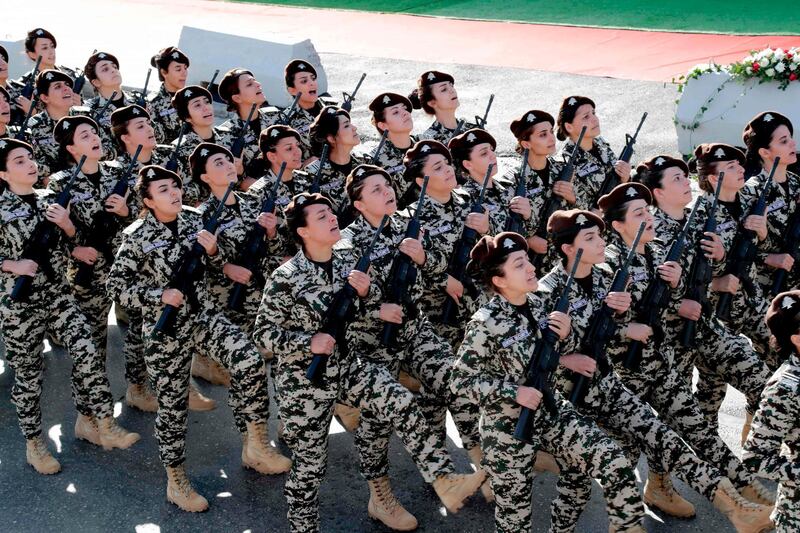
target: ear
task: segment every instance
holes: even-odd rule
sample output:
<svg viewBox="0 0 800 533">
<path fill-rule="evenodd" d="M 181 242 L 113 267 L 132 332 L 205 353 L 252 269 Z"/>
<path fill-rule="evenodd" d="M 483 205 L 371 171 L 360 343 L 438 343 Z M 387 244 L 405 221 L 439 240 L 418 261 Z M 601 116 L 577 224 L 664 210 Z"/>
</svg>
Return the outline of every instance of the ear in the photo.
<svg viewBox="0 0 800 533">
<path fill-rule="evenodd" d="M 200 176 L 200 180 L 205 183 L 210 185 L 210 178 L 207 173 L 203 172 Z"/>
<path fill-rule="evenodd" d="M 126 143 L 130 142 L 131 137 L 130 135 L 126 133 L 121 135 L 120 138 L 123 144 L 128 144 Z"/>
<path fill-rule="evenodd" d="M 305 240 L 307 239 L 309 235 L 309 231 L 307 226 L 302 226 L 298 228 L 297 229 L 297 233 L 301 238 L 301 239 Z"/>
<path fill-rule="evenodd" d="M 612 221 L 611 224 L 612 228 L 619 233 L 621 233 L 621 228 L 624 227 L 624 223 L 621 221 Z"/>
<path fill-rule="evenodd" d="M 153 210 L 155 205 L 155 203 L 151 198 L 143 197 L 143 203 L 148 209 Z"/>
<path fill-rule="evenodd" d="M 571 244 L 565 243 L 561 245 L 561 250 L 564 254 L 568 256 L 572 256 L 574 254 L 575 250 L 574 244 Z"/>
<path fill-rule="evenodd" d="M 65 148 L 67 152 L 75 158 L 77 150 L 74 144 L 67 144 Z"/>
<path fill-rule="evenodd" d="M 475 165 L 469 160 L 463 160 L 461 164 L 461 165 L 465 171 L 466 170 L 468 173 L 473 170 Z"/>
<path fill-rule="evenodd" d="M 571 136 L 575 130 L 576 128 L 569 122 L 565 122 L 564 125 L 564 129 L 567 133 L 567 134 Z"/>
<path fill-rule="evenodd" d="M 235 94 L 233 95 L 232 95 L 231 99 L 236 105 L 241 104 L 242 100 L 241 95 L 239 94 Z"/>
<path fill-rule="evenodd" d="M 382 135 L 383 131 L 388 130 L 388 126 L 386 122 L 384 122 L 378 121 L 377 123 L 376 121 L 376 126 L 380 131 L 380 132 Z"/>
<path fill-rule="evenodd" d="M 269 151 L 265 152 L 265 156 L 267 160 L 270 164 L 274 164 L 276 162 L 277 158 L 277 153 Z"/>
<path fill-rule="evenodd" d="M 50 98 L 48 94 L 46 94 L 40 93 L 39 98 L 39 99 L 43 104 L 47 105 L 49 102 Z"/>
<path fill-rule="evenodd" d="M 102 85 L 99 79 L 94 79 L 90 80 L 91 85 L 97 89 L 99 89 L 101 86 Z"/>
<path fill-rule="evenodd" d="M 800 334 L 795 334 L 790 337 L 791 343 L 795 346 L 795 351 L 800 351 Z"/>
<path fill-rule="evenodd" d="M 298 91 L 299 90 L 295 87 L 288 87 L 287 85 L 287 92 L 293 97 L 295 97 Z"/>
<path fill-rule="evenodd" d="M 758 148 L 758 153 L 762 160 L 771 159 L 773 158 L 771 150 L 768 148 Z"/>
<path fill-rule="evenodd" d="M 652 190 L 653 198 L 655 199 L 656 203 L 660 204 L 665 194 L 663 190 L 659 188 L 655 188 Z"/>
<path fill-rule="evenodd" d="M 524 149 L 526 149 L 530 150 L 531 148 L 531 142 L 528 140 L 522 140 L 524 141 L 519 141 L 519 145 Z"/>
<path fill-rule="evenodd" d="M 354 208 L 360 213 L 362 213 L 365 208 L 365 206 L 364 202 L 360 200 L 357 200 L 353 202 L 353 204 Z"/>
<path fill-rule="evenodd" d="M 491 279 L 492 284 L 497 288 L 499 289 L 503 289 L 507 287 L 508 283 L 507 279 L 505 277 L 501 276 L 493 276 Z"/>
<path fill-rule="evenodd" d="M 34 52 L 32 52 L 26 51 L 26 55 L 28 56 L 30 60 L 35 62 L 37 59 L 37 54 Z"/>
</svg>

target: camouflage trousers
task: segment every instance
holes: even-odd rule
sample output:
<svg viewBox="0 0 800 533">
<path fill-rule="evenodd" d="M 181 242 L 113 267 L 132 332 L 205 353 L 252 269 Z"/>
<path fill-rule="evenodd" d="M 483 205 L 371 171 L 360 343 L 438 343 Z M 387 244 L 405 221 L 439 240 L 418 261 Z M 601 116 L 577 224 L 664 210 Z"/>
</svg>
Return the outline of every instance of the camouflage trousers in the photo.
<svg viewBox="0 0 800 533">
<path fill-rule="evenodd" d="M 311 358 L 289 364 L 278 362 L 277 385 L 281 398 L 280 413 L 285 426 L 283 438 L 293 452 L 293 464 L 284 488 L 288 506 L 288 519 L 291 531 L 295 533 L 316 532 L 320 531 L 319 500 L 319 489 L 327 468 L 328 432 L 336 402 L 361 409 L 362 413 L 370 411 L 379 419 L 391 422 L 426 482 L 430 483 L 438 477 L 452 472 L 453 468 L 447 449 L 442 447 L 411 393 L 396 381 L 393 375 L 383 366 L 370 363 L 352 363 L 350 368 L 340 369 L 341 361 L 337 361 L 338 355 L 329 357 L 324 387 L 318 388 L 304 376 Z"/>
<path fill-rule="evenodd" d="M 128 325 L 124 340 L 123 352 L 125 363 L 125 377 L 127 383 L 137 385 L 145 384 L 147 380 L 147 372 L 144 357 L 144 342 L 142 338 L 143 316 L 142 318 L 141 309 L 130 308 L 125 310 L 128 317 Z"/>
<path fill-rule="evenodd" d="M 713 376 L 723 381 L 723 388 L 716 386 L 717 380 L 712 378 L 711 383 L 715 383 L 714 387 L 698 387 L 695 397 L 700 410 L 715 428 L 718 424 L 718 412 L 725 395 L 725 384 L 729 384 L 744 394 L 747 401 L 747 411 L 753 414 L 758 407 L 762 391 L 772 373 L 746 337 L 735 334 L 720 324 L 710 326 L 704 324 L 699 326 L 698 337 L 695 348 L 684 348 L 678 344 L 675 348 L 675 369 L 683 376 L 691 390 L 692 365 L 696 366 L 700 375 L 706 377 Z"/>
<path fill-rule="evenodd" d="M 800 487 L 782 481 L 778 486 L 776 506 L 771 516 L 775 524 L 777 533 L 795 533 L 800 530 Z"/>
<path fill-rule="evenodd" d="M 615 370 L 624 385 L 644 402 L 649 404 L 658 412 L 661 419 L 692 447 L 698 455 L 726 475 L 737 487 L 741 488 L 749 484 L 754 478 L 719 436 L 715 426 L 709 426 L 707 419 L 702 413 L 691 391 L 691 384 L 665 361 L 652 375 L 645 375 L 625 369 L 622 365 L 615 365 Z M 654 471 L 658 471 L 659 465 L 649 465 Z M 671 360 L 671 356 L 663 355 L 667 360 Z"/>
<path fill-rule="evenodd" d="M 624 386 L 617 376 L 612 372 L 594 381 L 579 411 L 591 419 L 622 446 L 630 463 L 635 466 L 638 462 L 640 450 L 644 452 L 651 468 L 661 472 L 672 472 L 703 496 L 711 500 L 723 475 L 718 469 L 702 460 L 674 431 L 661 421 L 649 405 L 643 402 Z M 558 499 L 553 508 L 583 509 L 591 497 L 591 479 L 577 477 L 571 478 L 562 477 L 558 484 Z M 577 481 L 577 485 L 570 484 Z"/>
<path fill-rule="evenodd" d="M 44 366 L 43 343 L 47 329 L 51 329 L 66 345 L 73 360 L 71 379 L 72 394 L 78 412 L 90 417 L 105 418 L 113 414 L 113 401 L 106 373 L 104 352 L 98 351 L 92 340 L 89 324 L 72 295 L 68 291 L 54 290 L 46 294 L 35 295 L 31 303 L 18 303 L 5 299 L 0 307 L 0 319 L 2 335 L 5 343 L 7 361 L 15 373 L 15 380 L 12 390 L 12 402 L 16 405 L 20 429 L 27 440 L 41 434 L 41 398 Z"/>
<path fill-rule="evenodd" d="M 513 435 L 520 411 L 517 405 L 492 406 L 483 415 L 480 426 L 484 455 L 483 464 L 488 474 L 495 497 L 495 525 L 498 533 L 517 533 L 531 530 L 532 519 L 531 504 L 533 490 L 534 466 L 537 449 L 541 449 L 554 455 L 561 469 L 561 477 L 569 479 L 569 485 L 579 485 L 578 479 L 585 479 L 590 485 L 592 477 L 598 480 L 604 489 L 610 526 L 622 532 L 641 523 L 644 513 L 640 490 L 637 485 L 634 470 L 617 444 L 590 421 L 577 414 L 567 403 L 562 401 L 557 416 L 553 417 L 541 409 L 535 414 L 533 445 L 516 440 Z M 560 507 L 554 502 L 551 508 L 551 531 L 572 532 L 582 509 Z"/>
<path fill-rule="evenodd" d="M 179 465 L 185 461 L 185 439 L 188 415 L 188 395 L 192 354 L 196 349 L 209 356 L 230 371 L 231 379 L 228 400 L 238 429 L 243 432 L 248 422 L 266 422 L 269 417 L 269 402 L 264 361 L 246 334 L 220 314 L 201 310 L 197 315 L 180 317 L 174 338 L 153 331 L 154 323 L 148 321 L 158 317 L 157 312 L 146 318 L 143 330 L 145 349 L 144 354 L 146 365 L 158 399 L 158 410 L 155 423 L 155 431 L 158 442 L 161 461 L 167 468 Z"/>
<path fill-rule="evenodd" d="M 454 359 L 450 346 L 445 340 L 436 334 L 427 320 L 416 320 L 418 327 L 406 328 L 407 333 L 398 340 L 399 351 L 389 350 L 381 346 L 375 347 L 359 346 L 354 349 L 360 360 L 385 367 L 392 377 L 396 379 L 402 362 L 402 368 L 422 383 L 420 394 L 417 398 L 419 405 L 435 435 L 439 438 L 441 447 L 446 446 L 446 413 L 448 409 L 458 429 L 465 449 L 473 448 L 479 444 L 480 437 L 478 429 L 479 409 L 464 396 L 454 395 L 449 386 Z M 360 471 L 366 480 L 376 479 L 388 475 L 388 455 L 389 441 L 393 430 L 391 421 L 379 419 L 373 411 L 364 411 L 354 438 L 359 453 Z"/>
</svg>

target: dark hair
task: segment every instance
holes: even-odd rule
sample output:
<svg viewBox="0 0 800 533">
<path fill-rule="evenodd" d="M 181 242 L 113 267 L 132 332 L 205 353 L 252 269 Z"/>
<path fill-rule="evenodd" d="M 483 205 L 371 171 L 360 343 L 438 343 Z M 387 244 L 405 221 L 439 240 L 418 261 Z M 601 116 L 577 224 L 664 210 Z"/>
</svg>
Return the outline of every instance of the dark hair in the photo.
<svg viewBox="0 0 800 533">
<path fill-rule="evenodd" d="M 640 183 L 649 189 L 652 194 L 655 188 L 662 188 L 663 182 L 663 173 L 666 168 L 661 170 L 649 169 L 644 165 L 640 165 L 635 169 L 635 174 L 632 178 L 632 181 Z M 653 194 L 653 201 L 656 205 L 657 202 Z"/>
<path fill-rule="evenodd" d="M 161 180 L 144 181 L 140 178 L 138 178 L 134 187 L 134 192 L 138 195 L 141 200 L 146 199 L 153 199 L 149 189 L 151 184 Z M 145 205 L 143 201 L 142 202 L 141 209 L 137 218 L 143 218 L 151 209 Z M 179 188 L 183 191 L 183 184 L 181 180 L 173 177 L 170 179 Z"/>
<path fill-rule="evenodd" d="M 573 244 L 577 236 L 582 229 L 591 229 L 591 227 L 585 228 L 581 228 L 576 225 L 568 231 L 564 231 L 557 234 L 548 231 L 548 237 L 547 239 L 550 246 L 553 246 L 558 256 L 562 261 L 566 261 L 567 257 L 561 247 L 564 244 Z M 591 226 L 596 228 L 601 229 L 597 226 Z"/>
<path fill-rule="evenodd" d="M 172 62 L 183 64 L 189 67 L 189 63 L 182 54 L 178 59 L 171 57 L 171 52 L 177 50 L 173 47 L 168 47 L 161 50 L 156 54 L 151 57 L 150 63 L 152 67 L 156 68 L 159 80 L 163 82 L 165 80 L 161 70 L 168 71 L 169 67 Z"/>
<path fill-rule="evenodd" d="M 371 122 L 375 127 L 379 134 L 383 135 L 383 130 L 378 126 L 378 122 L 385 122 L 385 111 L 386 107 L 381 109 L 373 112 L 373 114 L 371 118 Z"/>
<path fill-rule="evenodd" d="M 628 211 L 629 203 L 631 202 L 625 202 L 615 206 L 611 207 L 603 213 L 603 220 L 609 230 L 614 229 L 610 226 L 612 226 L 612 222 L 617 221 L 624 221 L 626 215 Z"/>
<path fill-rule="evenodd" d="M 504 277 L 503 267 L 511 255 L 504 255 L 501 262 L 485 262 L 486 257 L 490 251 L 485 247 L 475 247 L 471 253 L 470 269 L 473 277 L 476 277 L 486 285 L 496 291 L 498 290 L 492 281 L 493 276 Z"/>
<path fill-rule="evenodd" d="M 419 158 L 409 161 L 406 165 L 402 177 L 410 183 L 414 183 L 415 178 L 423 178 L 424 176 L 423 168 L 429 156 Z"/>
<path fill-rule="evenodd" d="M 284 213 L 286 225 L 290 236 L 293 242 L 301 246 L 305 245 L 304 244 L 302 239 L 299 235 L 297 231 L 299 228 L 307 226 L 307 219 L 306 206 L 301 206 L 303 207 L 293 209 L 289 214 Z M 313 206 L 317 204 L 309 204 Z"/>
<path fill-rule="evenodd" d="M 520 144 L 524 141 L 530 142 L 530 138 L 537 123 L 522 131 L 521 137 L 516 139 L 516 144 L 513 150 L 518 154 L 523 155 L 525 148 Z"/>
<path fill-rule="evenodd" d="M 30 53 L 35 53 L 35 44 L 36 40 L 40 38 L 45 39 L 49 39 L 53 43 L 53 47 L 57 49 L 57 42 L 53 34 L 46 30 L 42 28 L 36 28 L 30 31 L 29 31 L 24 42 L 25 50 Z M 40 30 L 43 34 L 39 35 L 36 33 Z"/>
<path fill-rule="evenodd" d="M 773 139 L 774 134 L 777 128 L 770 133 L 768 138 L 764 135 L 759 135 L 756 131 L 744 136 L 744 140 L 746 148 L 745 153 L 745 168 L 748 175 L 754 175 L 760 173 L 763 166 L 763 161 L 758 151 L 762 148 L 768 149 Z"/>
<path fill-rule="evenodd" d="M 320 158 L 324 145 L 328 142 L 327 137 L 331 136 L 335 137 L 338 133 L 340 129 L 339 116 L 343 116 L 350 120 L 350 114 L 343 110 L 337 109 L 335 115 L 337 120 L 322 120 L 318 117 L 310 127 L 308 137 L 312 154 Z"/>
<path fill-rule="evenodd" d="M 708 179 L 708 175 L 714 175 L 718 174 L 718 167 L 720 162 L 706 162 L 701 159 L 701 146 L 698 146 L 695 150 L 695 157 L 689 162 L 690 170 L 693 169 L 696 171 L 698 179 L 698 186 L 702 191 L 706 192 L 715 193 L 714 188 L 710 183 Z M 759 169 L 760 167 L 760 159 L 759 161 Z"/>
<path fill-rule="evenodd" d="M 412 105 L 412 109 L 422 109 L 429 115 L 435 115 L 435 110 L 430 106 L 429 102 L 434 99 L 432 88 L 432 85 L 420 85 L 407 96 Z"/>
</svg>

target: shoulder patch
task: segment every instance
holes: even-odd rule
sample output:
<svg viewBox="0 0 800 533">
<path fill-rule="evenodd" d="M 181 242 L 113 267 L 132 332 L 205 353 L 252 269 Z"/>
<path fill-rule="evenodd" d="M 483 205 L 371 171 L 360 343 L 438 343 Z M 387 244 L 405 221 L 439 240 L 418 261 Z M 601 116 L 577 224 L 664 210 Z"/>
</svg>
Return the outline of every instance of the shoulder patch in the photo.
<svg viewBox="0 0 800 533">
<path fill-rule="evenodd" d="M 129 235 L 134 233 L 142 226 L 144 222 L 144 218 L 138 218 L 124 229 L 123 232 L 124 234 Z"/>
</svg>

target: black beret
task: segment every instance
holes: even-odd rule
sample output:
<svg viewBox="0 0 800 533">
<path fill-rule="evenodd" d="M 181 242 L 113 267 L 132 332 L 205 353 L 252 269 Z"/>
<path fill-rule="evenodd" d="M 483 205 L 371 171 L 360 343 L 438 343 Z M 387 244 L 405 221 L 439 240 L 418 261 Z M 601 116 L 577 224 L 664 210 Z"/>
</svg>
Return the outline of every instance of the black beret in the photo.
<svg viewBox="0 0 800 533">
<path fill-rule="evenodd" d="M 172 46 L 164 48 L 151 58 L 151 66 L 158 68 L 167 68 L 171 62 L 176 62 L 184 64 L 188 67 L 191 64 L 189 59 L 179 48 Z"/>
<path fill-rule="evenodd" d="M 369 105 L 369 109 L 374 113 L 377 113 L 391 106 L 399 104 L 403 104 L 410 113 L 412 110 L 412 105 L 409 99 L 406 97 L 396 93 L 390 93 L 381 93 L 373 99 Z"/>
<path fill-rule="evenodd" d="M 557 237 L 572 232 L 576 234 L 581 230 L 593 227 L 599 227 L 601 232 L 605 230 L 605 225 L 601 218 L 589 211 L 577 209 L 559 210 L 554 212 L 547 221 L 547 231 Z"/>
<path fill-rule="evenodd" d="M 348 112 L 336 106 L 329 105 L 322 108 L 319 113 L 315 118 L 309 130 L 309 136 L 314 139 L 320 142 L 325 142 L 327 135 L 335 135 L 339 128 L 338 116 L 346 116 L 349 120 L 350 116 Z"/>
<path fill-rule="evenodd" d="M 451 139 L 448 144 L 448 148 L 453 158 L 458 161 L 468 160 L 471 149 L 480 144 L 489 143 L 495 150 L 497 143 L 493 136 L 483 129 L 473 128 Z"/>
<path fill-rule="evenodd" d="M 40 38 L 44 38 L 48 39 L 52 41 L 54 46 L 57 47 L 57 42 L 55 36 L 50 32 L 42 28 L 34 28 L 27 33 L 26 40 L 26 48 L 29 42 L 32 48 L 34 44 L 36 39 Z"/>
<path fill-rule="evenodd" d="M 584 96 L 572 96 L 565 98 L 559 110 L 557 122 L 558 128 L 557 136 L 559 140 L 564 140 L 568 137 L 564 128 L 564 124 L 572 122 L 578 109 L 583 105 L 588 104 L 595 108 L 596 106 L 593 100 Z"/>
<path fill-rule="evenodd" d="M 646 161 L 641 162 L 636 168 L 637 173 L 652 172 L 661 172 L 666 169 L 672 167 L 679 167 L 688 177 L 689 171 L 689 167 L 682 159 L 673 157 L 668 155 L 658 155 Z"/>
<path fill-rule="evenodd" d="M 139 105 L 134 104 L 116 109 L 111 115 L 111 126 L 113 127 L 121 125 L 126 122 L 138 118 L 145 118 L 150 119 L 149 113 Z"/>
<path fill-rule="evenodd" d="M 288 63 L 285 67 L 284 71 L 285 77 L 287 81 L 292 80 L 294 75 L 298 73 L 310 72 L 315 76 L 317 75 L 317 71 L 311 64 L 306 61 L 298 59 L 294 59 Z"/>
<path fill-rule="evenodd" d="M 771 140 L 772 134 L 779 126 L 783 125 L 787 126 L 791 135 L 793 135 L 793 126 L 789 118 L 777 112 L 771 111 L 767 111 L 761 113 L 752 119 L 745 127 L 743 133 L 743 142 L 749 147 L 755 143 L 755 146 L 767 146 Z"/>
<path fill-rule="evenodd" d="M 698 146 L 695 150 L 695 157 L 699 166 L 701 166 L 723 161 L 728 161 L 737 160 L 741 165 L 745 165 L 745 156 L 742 151 L 735 147 L 727 144 L 719 143 L 706 143 Z"/>
<path fill-rule="evenodd" d="M 381 167 L 369 164 L 360 164 L 355 167 L 345 179 L 345 187 L 347 194 L 351 201 L 354 201 L 355 192 L 354 188 L 363 181 L 373 175 L 379 175 L 384 177 L 389 184 L 392 184 L 392 179 L 388 172 Z"/>
<path fill-rule="evenodd" d="M 119 67 L 119 61 L 114 55 L 104 52 L 95 52 L 88 60 L 84 68 L 84 73 L 88 79 L 92 80 L 97 78 L 95 70 L 98 63 L 107 60 L 115 64 L 118 69 Z"/>
<path fill-rule="evenodd" d="M 58 144 L 63 146 L 72 142 L 75 131 L 80 124 L 87 124 L 99 132 L 99 128 L 96 122 L 91 117 L 83 115 L 77 115 L 73 116 L 67 116 L 60 119 L 56 124 L 53 130 L 53 135 L 55 140 Z"/>
<path fill-rule="evenodd" d="M 437 83 L 446 82 L 454 83 L 454 78 L 449 74 L 434 70 L 430 70 L 432 71 L 427 71 L 421 74 L 418 80 L 418 86 L 422 87 L 435 84 Z"/>
<path fill-rule="evenodd" d="M 12 150 L 19 148 L 24 148 L 33 155 L 33 149 L 31 145 L 25 142 L 12 138 L 0 138 L 0 170 L 5 171 L 7 167 L 7 157 Z"/>
<path fill-rule="evenodd" d="M 792 290 L 779 294 L 773 299 L 767 312 L 765 318 L 766 323 L 773 335 L 786 334 L 792 334 L 797 331 L 798 319 L 798 313 L 800 313 L 800 290 Z"/>
<path fill-rule="evenodd" d="M 530 134 L 530 130 L 536 125 L 543 122 L 548 122 L 553 126 L 555 126 L 555 120 L 552 115 L 544 111 L 538 110 L 529 110 L 520 117 L 511 122 L 510 127 L 511 131 L 518 140 L 527 140 Z"/>
<path fill-rule="evenodd" d="M 448 161 L 450 163 L 452 163 L 452 156 L 448 149 L 443 144 L 438 141 L 432 140 L 422 140 L 413 145 L 413 147 L 407 151 L 404 157 L 404 164 L 407 166 L 415 160 L 435 154 L 443 155 Z"/>
<path fill-rule="evenodd" d="M 319 193 L 314 193 L 304 192 L 294 196 L 284 210 L 284 215 L 287 221 L 297 216 L 302 212 L 302 208 L 305 208 L 315 204 L 323 204 L 333 209 L 333 204 L 329 198 Z"/>
<path fill-rule="evenodd" d="M 502 232 L 494 236 L 485 235 L 475 244 L 470 253 L 470 260 L 466 270 L 473 272 L 503 263 L 506 257 L 512 253 L 518 251 L 528 251 L 528 245 L 526 240 L 522 235 L 512 232 Z"/>
<path fill-rule="evenodd" d="M 652 194 L 646 186 L 640 183 L 632 182 L 627 182 L 617 186 L 609 193 L 601 197 L 598 202 L 598 206 L 604 213 L 612 208 L 637 199 L 641 199 L 646 201 L 648 205 L 652 203 Z"/>
<path fill-rule="evenodd" d="M 260 133 L 259 140 L 259 148 L 263 154 L 273 149 L 282 138 L 293 137 L 302 142 L 301 136 L 297 131 L 290 127 L 285 125 L 276 124 L 268 127 Z"/>
<path fill-rule="evenodd" d="M 192 179 L 199 180 L 201 174 L 205 173 L 207 161 L 213 156 L 217 154 L 221 154 L 226 155 L 232 162 L 234 159 L 232 153 L 225 147 L 213 143 L 203 142 L 196 146 L 189 158 L 189 161 Z"/>
<path fill-rule="evenodd" d="M 198 97 L 206 97 L 209 102 L 213 102 L 211 94 L 206 88 L 195 85 L 191 85 L 183 88 L 176 92 L 172 99 L 172 105 L 175 109 L 179 117 L 183 120 L 188 119 L 189 115 L 188 110 L 188 106 L 191 100 Z"/>
<path fill-rule="evenodd" d="M 36 92 L 41 95 L 46 95 L 49 91 L 51 84 L 60 81 L 67 83 L 71 87 L 73 87 L 74 81 L 70 76 L 65 73 L 55 69 L 48 69 L 38 73 L 35 84 L 36 84 Z"/>
<path fill-rule="evenodd" d="M 144 197 L 143 193 L 147 188 L 150 183 L 167 179 L 172 180 L 178 187 L 182 188 L 183 184 L 181 178 L 175 173 L 157 165 L 146 165 L 139 170 L 138 179 L 135 188 L 140 197 Z"/>
<path fill-rule="evenodd" d="M 238 83 L 239 77 L 245 74 L 254 75 L 250 70 L 239 68 L 234 68 L 225 73 L 218 86 L 218 93 L 221 99 L 230 105 L 233 93 Z"/>
</svg>

